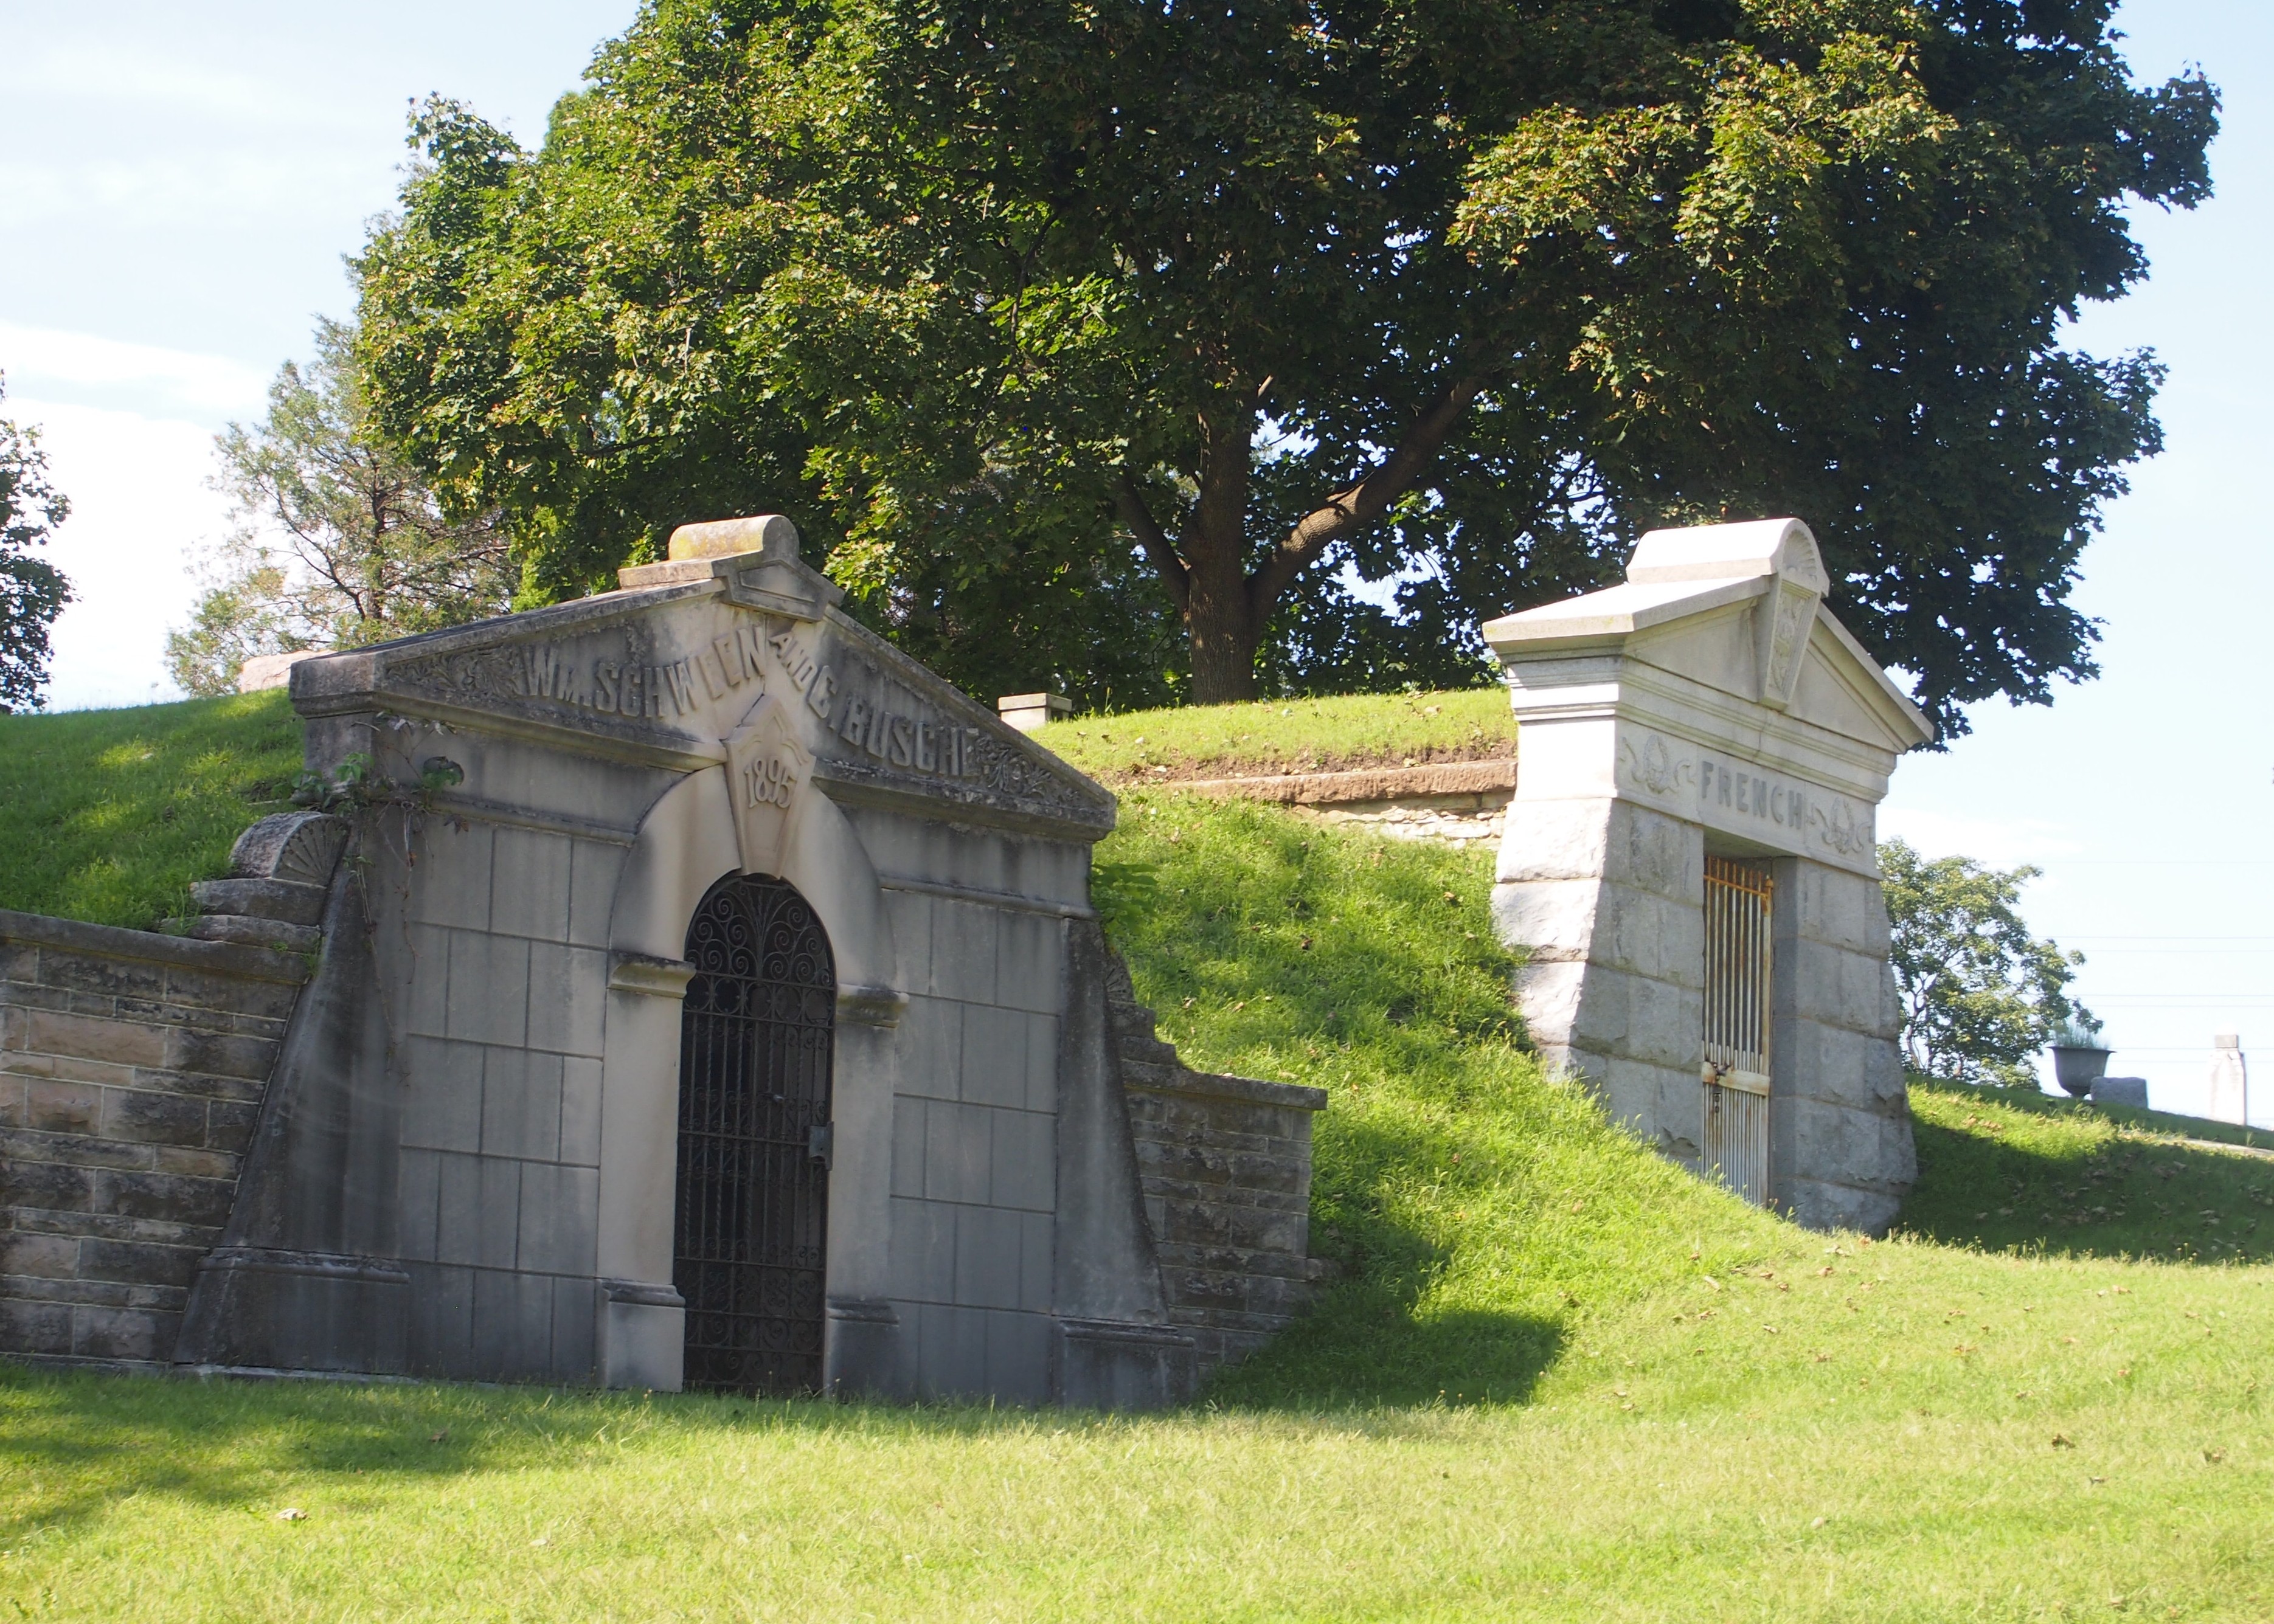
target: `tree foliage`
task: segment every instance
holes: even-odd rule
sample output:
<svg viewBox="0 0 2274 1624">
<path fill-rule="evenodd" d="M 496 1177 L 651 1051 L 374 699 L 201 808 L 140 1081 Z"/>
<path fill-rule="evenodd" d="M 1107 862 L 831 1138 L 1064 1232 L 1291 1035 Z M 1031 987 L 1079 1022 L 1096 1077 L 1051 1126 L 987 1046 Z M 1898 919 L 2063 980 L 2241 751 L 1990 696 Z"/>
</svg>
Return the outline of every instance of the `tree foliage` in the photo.
<svg viewBox="0 0 2274 1624">
<path fill-rule="evenodd" d="M 0 713 L 40 709 L 50 653 L 49 628 L 74 594 L 63 574 L 36 553 L 70 515 L 69 500 L 49 482 L 47 459 L 36 428 L 20 428 L 12 421 L 0 418 Z M 4 376 L 0 376 L 0 398 L 4 398 Z"/>
<path fill-rule="evenodd" d="M 363 355 L 380 421 L 458 500 L 510 514 L 537 593 L 590 590 L 684 520 L 775 508 L 794 515 L 875 621 L 1003 686 L 1142 671 L 1194 697 L 1479 673 L 1478 619 L 1599 583 L 1642 526 L 1796 511 L 1824 541 L 1837 607 L 1875 655 L 1908 670 L 1946 734 L 1964 730 L 1957 705 L 1993 694 L 2043 702 L 2055 680 L 2090 675 L 2093 627 L 2067 604 L 2079 553 L 2130 461 L 2156 448 L 2151 357 L 2094 360 L 2059 345 L 2059 321 L 2144 274 L 2121 210 L 2138 199 L 2187 207 L 2204 195 L 2217 96 L 2198 76 L 2135 86 L 2097 0 L 1477 0 L 1451 4 L 1270 0 L 1237 9 L 946 0 L 650 0 L 529 154 L 460 105 L 430 102 L 413 125 L 422 158 L 364 258 Z M 1348 570 L 1394 587 L 1392 613 L 1350 598 Z"/>
<path fill-rule="evenodd" d="M 1878 850 L 1893 933 L 1892 962 L 1903 1011 L 1903 1046 L 1911 1069 L 1946 1079 L 2035 1086 L 2034 1056 L 2072 1025 L 2097 1032 L 2099 1024 L 2065 991 L 2083 956 L 2031 936 L 2018 910 L 2021 887 L 2040 871 L 2028 865 L 2002 872 L 1958 856 L 1926 861 L 1903 841 L 1883 843 Z"/>
<path fill-rule="evenodd" d="M 505 530 L 488 512 L 463 520 L 447 514 L 425 479 L 375 429 L 351 356 L 354 334 L 343 324 L 322 320 L 314 333 L 314 358 L 305 369 L 288 361 L 270 387 L 267 414 L 252 427 L 232 423 L 215 440 L 222 470 L 216 483 L 231 496 L 236 529 L 217 551 L 187 626 L 169 633 L 166 657 L 170 674 L 184 690 L 200 695 L 234 691 L 241 665 L 255 654 L 357 646 L 501 613 L 510 606 L 516 579 Z"/>
</svg>

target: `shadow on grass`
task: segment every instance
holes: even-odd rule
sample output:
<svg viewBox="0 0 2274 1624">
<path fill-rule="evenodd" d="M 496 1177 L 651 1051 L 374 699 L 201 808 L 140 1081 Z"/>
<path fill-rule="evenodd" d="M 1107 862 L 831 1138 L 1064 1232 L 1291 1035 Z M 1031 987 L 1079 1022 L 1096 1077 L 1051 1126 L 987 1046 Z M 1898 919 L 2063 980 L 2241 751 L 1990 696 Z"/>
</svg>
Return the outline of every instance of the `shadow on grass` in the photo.
<svg viewBox="0 0 2274 1624">
<path fill-rule="evenodd" d="M 1898 1229 L 1924 1239 L 1988 1250 L 2083 1257 L 2124 1257 L 2194 1265 L 2274 1259 L 2274 1163 L 2242 1149 L 2225 1151 L 2132 1132 L 2175 1121 L 2141 1112 L 2105 1112 L 2052 1101 L 2014 1102 L 1938 1084 L 1932 1092 L 1914 1090 L 1915 1122 L 1920 1176 L 1898 1219 Z"/>
<path fill-rule="evenodd" d="M 1526 1312 L 1433 1301 L 1437 1283 L 1454 1259 L 1450 1247 L 1405 1220 L 1382 1193 L 1427 1181 L 1468 1188 L 1471 1199 L 1488 1197 L 1493 1176 L 1449 1165 L 1447 1125 L 1423 1116 L 1378 1116 L 1334 1123 L 1321 1148 L 1327 1173 L 1315 1194 L 1313 1253 L 1329 1257 L 1343 1273 L 1344 1282 L 1325 1292 L 1312 1311 L 1244 1362 L 1222 1372 L 1208 1387 L 1206 1401 L 1226 1408 L 1305 1412 L 1407 1406 L 1502 1404 L 1525 1402 L 1563 1350 L 1565 1330 L 1557 1320 Z"/>
<path fill-rule="evenodd" d="M 516 1387 L 230 1380 L 74 1372 L 30 1367 L 0 1357 L 0 1549 L 36 1530 L 64 1530 L 93 1522 L 131 1498 L 147 1497 L 264 1516 L 307 1500 L 312 1490 L 381 1492 L 416 1484 L 613 1460 L 622 1446 L 648 1434 L 758 1436 L 769 1432 L 974 1436 L 1038 1424 L 1037 1413 L 975 1402 L 914 1406 L 702 1394 L 662 1395 Z M 1126 1425 L 1126 1419 L 1052 1412 L 1052 1427 Z"/>
<path fill-rule="evenodd" d="M 1248 1360 L 1221 1373 L 1205 1395 L 1209 1402 L 1231 1410 L 1296 1412 L 1317 1418 L 1321 1411 L 1426 1407 L 1457 1408 L 1525 1402 L 1564 1350 L 1565 1329 L 1553 1320 L 1516 1312 L 1478 1309 L 1416 1312 L 1417 1292 L 1372 1278 L 1348 1282 L 1327 1296 L 1313 1312 Z"/>
</svg>

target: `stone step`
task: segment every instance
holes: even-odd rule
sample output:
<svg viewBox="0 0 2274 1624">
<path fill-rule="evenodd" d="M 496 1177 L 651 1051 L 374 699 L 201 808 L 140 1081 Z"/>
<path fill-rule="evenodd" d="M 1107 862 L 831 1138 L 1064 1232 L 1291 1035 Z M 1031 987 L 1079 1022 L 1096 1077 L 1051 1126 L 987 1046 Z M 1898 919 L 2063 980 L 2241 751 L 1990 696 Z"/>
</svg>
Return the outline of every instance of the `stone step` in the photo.
<svg viewBox="0 0 2274 1624">
<path fill-rule="evenodd" d="M 240 915 L 305 926 L 317 925 L 321 917 L 327 894 L 326 886 L 272 878 L 240 877 L 197 882 L 191 888 L 200 912 L 209 915 Z"/>
<path fill-rule="evenodd" d="M 175 919 L 165 921 L 167 932 L 199 940 L 233 943 L 271 949 L 286 952 L 305 953 L 315 951 L 322 942 L 322 931 L 315 925 L 293 923 L 249 915 L 223 914 L 208 914 L 194 919 Z"/>
</svg>

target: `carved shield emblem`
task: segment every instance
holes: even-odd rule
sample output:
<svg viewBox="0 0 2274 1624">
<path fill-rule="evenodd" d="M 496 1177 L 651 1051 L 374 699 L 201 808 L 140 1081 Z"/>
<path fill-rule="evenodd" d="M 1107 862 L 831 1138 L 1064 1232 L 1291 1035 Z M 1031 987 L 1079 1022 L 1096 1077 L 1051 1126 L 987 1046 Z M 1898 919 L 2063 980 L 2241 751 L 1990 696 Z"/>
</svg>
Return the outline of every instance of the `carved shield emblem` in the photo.
<svg viewBox="0 0 2274 1624">
<path fill-rule="evenodd" d="M 779 876 L 792 818 L 813 767 L 813 758 L 796 736 L 792 711 L 779 701 L 771 696 L 760 699 L 733 734 L 726 741 L 729 786 L 742 867 L 745 873 Z"/>
</svg>

